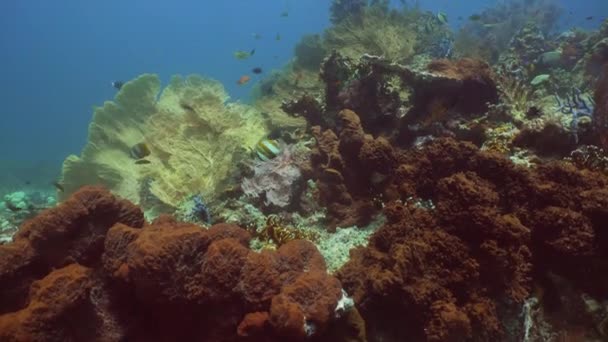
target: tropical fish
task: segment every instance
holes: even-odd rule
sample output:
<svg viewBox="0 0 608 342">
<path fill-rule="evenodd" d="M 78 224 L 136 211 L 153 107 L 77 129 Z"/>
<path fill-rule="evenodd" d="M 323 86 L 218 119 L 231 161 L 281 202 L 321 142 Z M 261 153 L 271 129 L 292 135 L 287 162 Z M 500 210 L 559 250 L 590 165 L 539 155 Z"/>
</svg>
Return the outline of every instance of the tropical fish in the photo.
<svg viewBox="0 0 608 342">
<path fill-rule="evenodd" d="M 593 20 L 595 18 L 592 16 L 587 16 L 589 17 L 584 18 L 589 21 L 589 20 Z"/>
<path fill-rule="evenodd" d="M 436 17 L 441 24 L 447 24 L 448 22 L 448 18 L 446 13 L 442 12 L 438 12 L 436 16 Z"/>
<path fill-rule="evenodd" d="M 121 81 L 118 80 L 116 81 L 111 82 L 111 86 L 118 90 L 119 90 L 123 87 L 124 83 L 125 82 Z"/>
<path fill-rule="evenodd" d="M 283 11 L 282 13 L 281 11 L 280 17 L 287 17 L 289 16 L 289 12 L 287 11 Z"/>
<path fill-rule="evenodd" d="M 545 52 L 538 57 L 538 63 L 544 66 L 557 66 L 561 62 L 562 56 L 562 52 L 558 50 L 555 50 L 551 51 Z"/>
<path fill-rule="evenodd" d="M 180 102 L 180 107 L 185 110 L 187 111 L 194 112 L 195 112 L 194 108 L 190 105 L 186 103 L 182 102 Z"/>
<path fill-rule="evenodd" d="M 275 37 L 276 42 L 277 41 L 280 41 L 281 40 L 281 36 L 278 32 Z"/>
<path fill-rule="evenodd" d="M 250 77 L 247 75 L 243 75 L 237 80 L 237 84 L 239 85 L 243 85 L 249 82 L 250 81 Z"/>
<path fill-rule="evenodd" d="M 252 37 L 256 40 L 258 40 L 262 38 L 262 36 L 258 33 L 252 33 Z"/>
<path fill-rule="evenodd" d="M 234 57 L 239 60 L 244 60 L 254 55 L 255 51 L 255 49 L 253 49 L 249 52 L 248 52 L 240 50 L 234 52 Z"/>
<path fill-rule="evenodd" d="M 135 160 L 135 164 L 140 165 L 150 164 L 152 162 L 146 159 L 140 159 L 136 161 Z"/>
<path fill-rule="evenodd" d="M 264 138 L 257 143 L 254 150 L 256 155 L 259 159 L 263 161 L 267 161 L 274 158 L 279 155 L 281 151 L 281 147 L 278 141 L 266 138 Z"/>
<path fill-rule="evenodd" d="M 252 69 L 252 72 L 255 74 L 261 74 L 263 71 L 264 70 L 260 67 L 256 67 Z"/>
<path fill-rule="evenodd" d="M 58 191 L 63 192 L 64 192 L 64 186 L 60 183 L 58 181 L 54 181 L 52 184 Z"/>
<path fill-rule="evenodd" d="M 469 20 L 474 21 L 478 21 L 482 19 L 482 16 L 478 14 L 474 14 L 470 16 L 469 15 Z"/>
<path fill-rule="evenodd" d="M 130 157 L 137 160 L 144 158 L 151 154 L 151 152 L 149 148 L 146 143 L 142 142 L 132 146 L 130 150 Z"/>
</svg>

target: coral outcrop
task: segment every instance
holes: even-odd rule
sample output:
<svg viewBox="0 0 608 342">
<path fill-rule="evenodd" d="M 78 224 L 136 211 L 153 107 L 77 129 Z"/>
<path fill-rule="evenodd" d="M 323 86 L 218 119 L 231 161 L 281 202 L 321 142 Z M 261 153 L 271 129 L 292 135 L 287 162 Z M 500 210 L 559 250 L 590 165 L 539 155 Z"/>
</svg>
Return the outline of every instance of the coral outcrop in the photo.
<svg viewBox="0 0 608 342">
<path fill-rule="evenodd" d="M 390 144 L 385 138 L 374 138 L 370 135 L 365 134 L 358 116 L 353 111 L 343 110 L 338 115 L 340 121 L 338 125 L 342 128 L 337 135 L 331 130 L 322 130 L 320 126 L 313 127 L 312 131 L 317 141 L 317 146 L 311 156 L 311 166 L 305 169 L 306 176 L 317 180 L 317 186 L 320 203 L 327 207 L 332 221 L 331 227 L 347 227 L 355 224 L 364 225 L 370 222 L 374 214 L 378 209 L 374 201 L 374 197 L 377 192 L 376 188 L 383 183 L 386 178 L 390 176 L 395 163 L 395 158 Z"/>
<path fill-rule="evenodd" d="M 160 216 L 153 224 L 145 225 L 142 212 L 129 202 L 117 199 L 106 190 L 90 187 L 78 191 L 56 208 L 44 212 L 24 225 L 13 242 L 0 247 L 0 283 L 3 289 L 0 299 L 0 340 L 136 340 L 159 341 L 182 340 L 231 341 L 273 341 L 314 339 L 319 341 L 364 340 L 359 329 L 335 339 L 335 332 L 355 324 L 356 313 L 348 313 L 340 280 L 327 274 L 324 259 L 311 242 L 300 240 L 290 241 L 275 251 L 254 252 L 248 249 L 250 234 L 237 226 L 219 223 L 206 230 L 191 224 L 175 222 L 170 216 Z"/>
<path fill-rule="evenodd" d="M 28 302 L 28 293 L 31 283 L 52 271 L 72 263 L 78 263 L 87 267 L 95 265 L 101 256 L 106 232 L 115 223 L 120 222 L 136 227 L 142 227 L 144 223 L 142 211 L 127 201 L 118 200 L 108 192 L 97 188 L 85 187 L 57 207 L 43 212 L 35 218 L 23 224 L 11 243 L 0 248 L 0 283 L 3 289 L 0 295 L 0 313 L 11 312 Z"/>
<path fill-rule="evenodd" d="M 498 101 L 498 92 L 494 73 L 488 64 L 482 61 L 473 59 L 451 60 L 434 60 L 423 68 L 413 68 L 395 63 L 379 56 L 365 55 L 356 62 L 337 53 L 333 53 L 325 59 L 321 69 L 321 77 L 325 84 L 325 99 L 321 102 L 316 98 L 306 95 L 285 104 L 282 108 L 288 113 L 306 118 L 311 126 L 318 125 L 324 128 L 337 129 L 340 121 L 336 114 L 343 109 L 349 109 L 357 113 L 364 129 L 373 136 L 383 136 L 392 141 L 402 145 L 414 142 L 417 137 L 428 136 L 465 136 L 469 139 L 481 140 L 468 137 L 476 135 L 474 127 L 459 128 L 462 120 L 481 116 L 489 110 L 488 105 Z"/>
<path fill-rule="evenodd" d="M 469 143 L 438 139 L 419 149 L 401 154 L 388 189 L 394 189 L 399 195 L 399 200 L 388 203 L 384 210 L 388 223 L 371 236 L 369 246 L 351 251 L 351 260 L 337 273 L 348 292 L 353 294 L 370 331 L 385 332 L 397 340 L 412 337 L 436 341 L 471 339 L 484 340 L 499 338 L 505 334 L 505 322 L 500 313 L 507 307 L 518 307 L 530 295 L 533 282 L 545 282 L 549 273 L 560 275 L 581 291 L 601 296 L 608 279 L 604 276 L 608 267 L 603 250 L 607 247 L 603 223 L 606 213 L 601 204 L 607 201 L 608 178 L 600 173 L 581 171 L 566 163 L 548 163 L 531 170 L 517 166 L 496 154 L 480 151 Z M 433 202 L 433 206 L 422 206 L 415 199 Z M 584 274 L 590 269 L 596 274 L 592 279 Z"/>
</svg>

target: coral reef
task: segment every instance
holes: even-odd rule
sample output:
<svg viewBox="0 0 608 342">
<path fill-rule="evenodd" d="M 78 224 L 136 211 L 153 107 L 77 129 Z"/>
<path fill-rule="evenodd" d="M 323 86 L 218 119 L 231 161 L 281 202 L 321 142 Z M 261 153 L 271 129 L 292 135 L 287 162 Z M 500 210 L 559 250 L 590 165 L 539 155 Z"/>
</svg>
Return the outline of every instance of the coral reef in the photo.
<svg viewBox="0 0 608 342">
<path fill-rule="evenodd" d="M 465 18 L 454 18 L 443 12 L 422 11 L 417 4 L 379 0 L 331 0 L 331 25 L 320 34 L 304 36 L 295 47 L 293 59 L 280 69 L 264 73 L 252 89 L 253 106 L 231 101 L 220 83 L 198 76 L 176 77 L 162 90 L 157 75 L 144 75 L 123 85 L 114 100 L 95 110 L 82 156 L 69 156 L 64 164 L 59 207 L 39 213 L 37 202 L 15 193 L 0 204 L 0 258 L 0 301 L 0 340 L 133 340 L 284 341 L 522 341 L 605 340 L 608 335 L 608 172 L 608 19 L 595 31 L 554 31 L 560 9 L 553 0 L 499 2 Z M 281 142 L 281 150 L 265 161 L 252 156 L 262 138 Z M 150 151 L 144 158 L 134 156 L 135 147 Z M 11 241 L 10 236 L 23 219 L 29 219 Z M 78 188 L 85 184 L 104 185 L 108 190 L 92 187 Z"/>
<path fill-rule="evenodd" d="M 0 340 L 238 340 L 274 341 L 314 339 L 320 341 L 365 340 L 363 326 L 335 339 L 335 331 L 345 332 L 356 323 L 356 312 L 337 279 L 326 273 L 323 258 L 311 243 L 297 239 L 285 244 L 276 251 L 253 252 L 248 249 L 249 233 L 233 225 L 217 224 L 207 230 L 187 223 L 178 223 L 168 216 L 161 216 L 152 225 L 144 225 L 142 212 L 128 201 L 115 199 L 107 190 L 89 187 L 78 191 L 56 208 L 46 211 L 23 226 L 14 242 L 0 247 L 0 280 L 4 289 L 0 301 Z"/>
<path fill-rule="evenodd" d="M 408 338 L 444 341 L 474 338 L 480 340 L 499 338 L 504 334 L 505 324 L 500 314 L 506 307 L 522 305 L 530 293 L 532 283 L 546 278 L 548 273 L 558 274 L 580 290 L 600 297 L 608 278 L 601 276 L 608 266 L 602 251 L 607 242 L 602 221 L 606 214 L 601 204 L 607 200 L 608 178 L 598 173 L 580 171 L 566 164 L 556 163 L 543 165 L 531 170 L 515 166 L 498 155 L 479 151 L 471 144 L 439 139 L 401 156 L 392 184 L 399 194 L 399 200 L 390 202 L 384 209 L 388 222 L 372 235 L 368 247 L 355 249 L 351 259 L 337 274 L 352 295 L 368 325 L 368 333 L 382 332 L 397 340 Z M 436 209 L 430 210 L 408 204 L 405 200 L 412 197 L 432 200 Z M 583 274 L 593 268 L 596 275 L 592 280 Z"/>
</svg>

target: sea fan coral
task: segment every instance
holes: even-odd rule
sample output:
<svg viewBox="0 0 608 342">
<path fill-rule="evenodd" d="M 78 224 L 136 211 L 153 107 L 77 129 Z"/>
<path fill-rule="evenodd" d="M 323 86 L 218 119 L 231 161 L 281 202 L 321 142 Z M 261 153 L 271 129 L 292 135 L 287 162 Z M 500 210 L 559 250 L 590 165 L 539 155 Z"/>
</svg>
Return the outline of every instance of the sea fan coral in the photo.
<svg viewBox="0 0 608 342">
<path fill-rule="evenodd" d="M 380 6 L 371 6 L 362 10 L 361 14 L 355 17 L 350 16 L 342 20 L 335 26 L 326 31 L 325 40 L 328 50 L 336 50 L 346 57 L 357 59 L 366 53 L 381 56 L 391 60 L 402 61 L 412 56 L 416 42 L 416 33 L 413 22 L 408 22 L 404 16 L 390 12 Z"/>
<path fill-rule="evenodd" d="M 293 144 L 295 145 L 283 145 L 280 154 L 274 158 L 266 161 L 260 160 L 254 160 L 252 168 L 254 173 L 253 177 L 243 179 L 241 187 L 246 196 L 256 198 L 263 198 L 266 206 L 272 205 L 283 208 L 290 205 L 298 188 L 298 183 L 301 179 L 300 165 L 303 163 L 307 156 L 307 149 L 301 145 Z"/>
<path fill-rule="evenodd" d="M 149 182 L 149 193 L 170 207 L 177 207 L 186 197 L 199 193 L 209 200 L 216 194 L 221 193 L 227 177 L 236 170 L 235 166 L 240 159 L 248 158 L 247 149 L 268 133 L 261 114 L 253 107 L 236 103 L 227 103 L 228 96 L 220 83 L 194 75 L 183 78 L 175 76 L 157 99 L 160 89 L 160 81 L 157 75 L 144 75 L 126 83 L 116 97 L 115 102 L 106 102 L 103 107 L 97 108 L 89 130 L 89 139 L 80 157 L 71 155 L 64 161 L 62 180 L 65 192 L 60 195 L 65 198 L 82 186 L 88 184 L 103 185 L 119 195 L 136 203 L 144 204 L 140 190 L 142 182 Z M 132 145 L 145 141 L 152 153 L 146 159 L 151 163 L 138 165 L 128 154 Z"/>
</svg>

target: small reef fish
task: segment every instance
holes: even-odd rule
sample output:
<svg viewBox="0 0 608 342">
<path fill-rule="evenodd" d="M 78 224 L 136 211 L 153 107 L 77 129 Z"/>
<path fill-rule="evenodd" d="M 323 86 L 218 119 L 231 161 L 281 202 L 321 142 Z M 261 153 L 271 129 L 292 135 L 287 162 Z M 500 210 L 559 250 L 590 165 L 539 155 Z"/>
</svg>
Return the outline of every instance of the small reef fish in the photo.
<svg viewBox="0 0 608 342">
<path fill-rule="evenodd" d="M 123 81 L 113 81 L 112 83 L 111 81 L 111 86 L 118 90 L 119 90 L 123 87 L 124 83 Z"/>
<path fill-rule="evenodd" d="M 180 102 L 180 107 L 183 109 L 187 111 L 194 112 L 195 112 L 194 108 L 190 105 L 182 102 Z"/>
<path fill-rule="evenodd" d="M 474 14 L 468 17 L 470 18 L 467 18 L 471 21 L 478 21 L 482 19 L 481 15 L 478 14 Z"/>
<path fill-rule="evenodd" d="M 589 21 L 594 19 L 594 17 L 592 16 L 587 16 L 589 17 L 584 18 Z"/>
<path fill-rule="evenodd" d="M 60 183 L 57 181 L 55 181 L 51 184 L 60 192 L 64 192 L 64 186 Z"/>
<path fill-rule="evenodd" d="M 259 40 L 263 37 L 258 33 L 252 33 L 252 37 L 256 40 Z"/>
<path fill-rule="evenodd" d="M 447 24 L 448 22 L 448 18 L 446 13 L 442 12 L 438 12 L 436 16 L 436 17 L 441 24 Z"/>
<path fill-rule="evenodd" d="M 248 52 L 240 50 L 234 52 L 234 57 L 238 60 L 244 60 L 249 58 L 255 54 L 255 48 Z"/>
<path fill-rule="evenodd" d="M 275 37 L 276 42 L 277 41 L 280 41 L 281 40 L 281 36 L 278 32 Z"/>
<path fill-rule="evenodd" d="M 249 82 L 250 81 L 250 77 L 247 75 L 243 75 L 238 79 L 236 83 L 239 85 L 243 85 Z"/>
<path fill-rule="evenodd" d="M 289 12 L 287 11 L 283 11 L 282 13 L 281 11 L 280 17 L 287 17 L 289 16 Z"/>
<path fill-rule="evenodd" d="M 145 144 L 144 142 L 133 145 L 130 150 L 130 157 L 137 160 L 144 158 L 151 154 L 151 152 L 149 148 L 146 143 Z"/>
<path fill-rule="evenodd" d="M 135 164 L 140 165 L 150 164 L 152 162 L 146 159 L 140 159 L 136 161 L 135 160 Z"/>
<path fill-rule="evenodd" d="M 267 161 L 274 158 L 279 155 L 281 151 L 281 147 L 278 141 L 266 138 L 264 138 L 257 143 L 254 150 L 256 155 L 259 159 L 263 161 Z"/>
<path fill-rule="evenodd" d="M 255 74 L 261 74 L 263 71 L 261 67 L 256 67 L 252 69 L 252 72 Z"/>
</svg>

